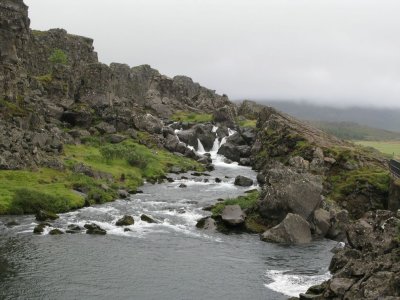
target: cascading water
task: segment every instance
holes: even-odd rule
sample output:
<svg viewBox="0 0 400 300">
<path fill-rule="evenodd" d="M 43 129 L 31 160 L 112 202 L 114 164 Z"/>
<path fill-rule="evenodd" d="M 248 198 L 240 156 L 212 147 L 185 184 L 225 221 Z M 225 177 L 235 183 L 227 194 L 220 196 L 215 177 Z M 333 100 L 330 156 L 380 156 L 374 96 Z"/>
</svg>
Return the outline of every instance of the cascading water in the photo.
<svg viewBox="0 0 400 300">
<path fill-rule="evenodd" d="M 256 180 L 256 173 L 248 167 L 225 163 L 223 156 L 217 154 L 218 150 L 226 141 L 227 137 L 220 139 L 217 135 L 210 153 L 216 170 L 202 176 L 195 176 L 190 173 L 169 175 L 173 182 L 153 185 L 145 184 L 142 188 L 143 194 L 132 195 L 127 199 L 81 209 L 60 215 L 42 235 L 32 235 L 32 229 L 38 223 L 33 216 L 12 217 L 21 225 L 9 228 L 4 225 L 10 221 L 10 217 L 0 217 L 0 298 L 13 299 L 35 298 L 80 299 L 107 299 L 111 298 L 146 299 L 287 299 L 287 295 L 293 295 L 306 291 L 307 285 L 321 282 L 325 275 L 330 257 L 330 250 L 334 243 L 327 241 L 316 242 L 309 246 L 284 247 L 259 241 L 258 235 L 245 234 L 239 235 L 226 235 L 216 232 L 209 232 L 196 229 L 196 220 L 211 214 L 202 208 L 215 204 L 218 198 L 235 198 L 254 186 L 247 188 L 233 185 L 235 176 L 242 175 Z M 49 228 L 59 228 L 64 231 L 68 225 L 76 224 L 82 227 L 88 223 L 95 223 L 108 231 L 107 235 L 98 237 L 79 234 L 48 235 Z M 124 227 L 116 226 L 116 221 L 125 215 L 132 215 L 136 224 Z M 154 219 L 156 223 L 148 223 L 141 218 L 142 213 Z M 205 154 L 203 146 L 199 140 L 198 154 Z M 214 126 L 212 131 L 217 134 L 218 127 Z M 229 135 L 235 134 L 234 130 L 228 130 Z"/>
</svg>

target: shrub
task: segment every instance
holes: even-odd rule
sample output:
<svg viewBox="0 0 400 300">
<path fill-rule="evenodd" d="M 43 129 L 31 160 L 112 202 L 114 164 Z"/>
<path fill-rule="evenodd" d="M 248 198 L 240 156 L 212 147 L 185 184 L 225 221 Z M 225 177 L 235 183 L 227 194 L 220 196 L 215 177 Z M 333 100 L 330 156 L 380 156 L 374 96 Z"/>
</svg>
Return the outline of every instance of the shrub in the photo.
<svg viewBox="0 0 400 300">
<path fill-rule="evenodd" d="M 69 200 L 63 197 L 58 197 L 35 190 L 26 188 L 23 188 L 16 190 L 11 206 L 10 211 L 13 214 L 22 214 L 35 213 L 39 210 L 45 210 L 53 212 L 64 212 L 70 209 L 68 204 Z"/>
<path fill-rule="evenodd" d="M 66 53 L 63 50 L 59 49 L 54 49 L 54 50 L 50 56 L 49 59 L 50 62 L 55 65 L 56 64 L 60 64 L 64 65 L 67 64 L 68 60 Z"/>
</svg>

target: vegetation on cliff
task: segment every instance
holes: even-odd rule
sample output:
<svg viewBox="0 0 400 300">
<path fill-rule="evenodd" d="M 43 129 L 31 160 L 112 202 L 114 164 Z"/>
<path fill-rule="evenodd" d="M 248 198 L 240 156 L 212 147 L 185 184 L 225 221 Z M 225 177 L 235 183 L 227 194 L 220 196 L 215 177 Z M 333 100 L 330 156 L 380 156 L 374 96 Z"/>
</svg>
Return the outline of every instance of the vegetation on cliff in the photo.
<svg viewBox="0 0 400 300">
<path fill-rule="evenodd" d="M 200 123 L 210 122 L 214 119 L 212 114 L 202 113 L 198 113 L 183 111 L 177 111 L 171 116 L 171 120 L 179 122 L 183 122 Z"/>
</svg>

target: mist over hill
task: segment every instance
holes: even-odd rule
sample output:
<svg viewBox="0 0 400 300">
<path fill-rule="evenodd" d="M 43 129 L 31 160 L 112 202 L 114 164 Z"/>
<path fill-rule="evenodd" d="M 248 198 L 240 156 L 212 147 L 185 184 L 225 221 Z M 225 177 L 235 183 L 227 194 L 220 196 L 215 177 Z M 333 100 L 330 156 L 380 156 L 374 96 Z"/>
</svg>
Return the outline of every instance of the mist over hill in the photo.
<svg viewBox="0 0 400 300">
<path fill-rule="evenodd" d="M 353 107 L 341 108 L 330 106 L 322 106 L 306 102 L 285 101 L 263 100 L 254 100 L 258 103 L 270 106 L 289 114 L 300 119 L 312 121 L 337 122 L 354 122 L 361 125 L 393 131 L 400 132 L 400 108 L 385 108 L 363 107 Z"/>
</svg>

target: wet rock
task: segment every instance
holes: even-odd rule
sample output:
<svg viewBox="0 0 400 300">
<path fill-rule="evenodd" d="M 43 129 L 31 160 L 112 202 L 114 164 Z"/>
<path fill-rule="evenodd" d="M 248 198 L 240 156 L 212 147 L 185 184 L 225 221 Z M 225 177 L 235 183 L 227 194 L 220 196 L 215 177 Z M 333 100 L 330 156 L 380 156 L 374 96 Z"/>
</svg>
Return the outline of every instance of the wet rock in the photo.
<svg viewBox="0 0 400 300">
<path fill-rule="evenodd" d="M 186 188 L 187 186 L 187 185 L 182 183 L 177 187 L 182 188 Z"/>
<path fill-rule="evenodd" d="M 81 232 L 83 229 L 83 228 L 75 224 L 71 224 L 67 226 L 67 228 L 66 233 L 70 233 L 73 234 Z"/>
<path fill-rule="evenodd" d="M 216 179 L 215 177 L 215 181 L 216 183 L 220 183 L 223 181 L 221 179 L 217 177 Z"/>
<path fill-rule="evenodd" d="M 239 205 L 228 205 L 226 206 L 225 206 L 221 214 L 221 217 L 222 221 L 228 225 L 233 226 L 237 226 L 243 224 L 245 220 L 246 214 L 244 213 Z"/>
<path fill-rule="evenodd" d="M 85 224 L 84 226 L 87 230 L 86 229 L 86 234 L 101 235 L 105 235 L 107 233 L 105 229 L 102 228 L 98 225 L 94 223 L 90 223 L 92 224 Z"/>
<path fill-rule="evenodd" d="M 167 181 L 171 183 L 173 183 L 175 180 L 173 178 L 169 177 L 167 177 Z"/>
<path fill-rule="evenodd" d="M 55 228 L 57 229 L 52 229 L 49 233 L 49 235 L 60 235 L 65 233 L 59 229 Z"/>
<path fill-rule="evenodd" d="M 116 222 L 116 226 L 129 226 L 134 224 L 134 220 L 132 216 L 126 215 L 124 216 Z"/>
<path fill-rule="evenodd" d="M 247 177 L 239 175 L 239 176 L 236 177 L 234 183 L 236 185 L 245 187 L 252 186 L 253 184 L 253 180 Z"/>
<path fill-rule="evenodd" d="M 128 198 L 129 196 L 129 192 L 123 189 L 119 189 L 121 190 L 118 190 L 118 196 L 123 199 Z"/>
<path fill-rule="evenodd" d="M 58 219 L 60 217 L 56 214 L 48 211 L 40 210 L 35 215 L 37 221 L 41 221 L 54 220 Z"/>
<path fill-rule="evenodd" d="M 38 225 L 34 227 L 33 232 L 33 233 L 38 234 L 40 234 L 44 232 L 45 227 L 49 226 L 49 224 L 47 223 L 42 223 L 38 224 Z"/>
<path fill-rule="evenodd" d="M 216 223 L 214 219 L 210 217 L 206 217 L 199 220 L 198 221 L 196 225 L 197 228 L 202 229 L 209 231 L 215 231 L 217 228 Z"/>
<path fill-rule="evenodd" d="M 202 210 L 207 211 L 211 211 L 214 207 L 214 205 L 209 205 L 204 207 L 203 206 Z"/>
<path fill-rule="evenodd" d="M 312 241 L 310 227 L 307 221 L 300 216 L 295 214 L 289 213 L 283 221 L 279 224 L 263 233 L 261 237 L 262 240 L 268 242 L 280 243 L 291 244 L 297 244 L 308 243 Z"/>
<path fill-rule="evenodd" d="M 141 218 L 142 221 L 149 223 L 156 223 L 158 222 L 149 216 L 144 214 L 142 214 L 140 218 Z"/>
<path fill-rule="evenodd" d="M 171 172 L 169 173 L 173 173 L 178 174 L 184 172 L 182 168 L 177 166 L 172 166 L 169 171 Z"/>
<path fill-rule="evenodd" d="M 8 227 L 11 227 L 20 225 L 20 223 L 16 222 L 18 221 L 12 220 L 6 223 L 7 228 Z"/>
<path fill-rule="evenodd" d="M 128 232 L 133 231 L 129 228 L 124 228 L 124 232 Z"/>
</svg>

